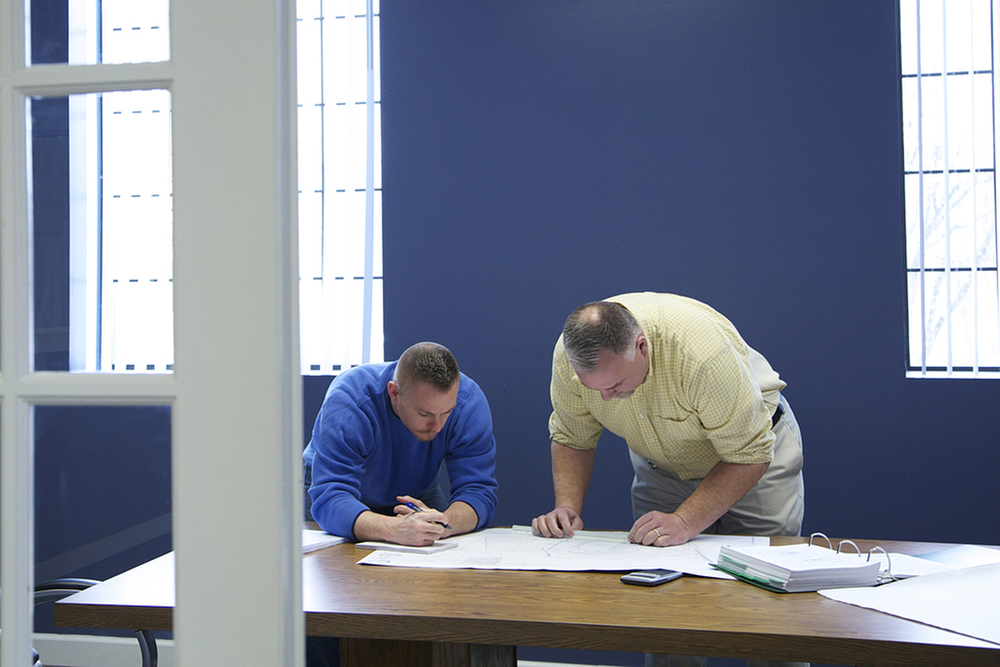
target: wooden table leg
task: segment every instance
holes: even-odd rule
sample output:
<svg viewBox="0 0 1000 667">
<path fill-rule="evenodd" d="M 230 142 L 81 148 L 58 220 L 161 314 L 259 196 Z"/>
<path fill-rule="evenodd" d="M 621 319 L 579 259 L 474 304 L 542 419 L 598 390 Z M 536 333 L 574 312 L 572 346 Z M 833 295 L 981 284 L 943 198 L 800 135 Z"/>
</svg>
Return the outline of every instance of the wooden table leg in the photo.
<svg viewBox="0 0 1000 667">
<path fill-rule="evenodd" d="M 403 665 L 410 667 L 516 667 L 516 647 L 470 644 L 347 638 L 340 638 L 341 667 L 396 667 Z"/>
</svg>

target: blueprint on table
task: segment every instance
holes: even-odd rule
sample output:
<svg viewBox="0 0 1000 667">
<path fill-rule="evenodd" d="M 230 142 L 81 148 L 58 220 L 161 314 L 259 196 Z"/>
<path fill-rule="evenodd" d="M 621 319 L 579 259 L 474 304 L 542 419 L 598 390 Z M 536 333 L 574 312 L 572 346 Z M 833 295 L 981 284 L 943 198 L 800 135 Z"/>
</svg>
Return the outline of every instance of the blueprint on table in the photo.
<svg viewBox="0 0 1000 667">
<path fill-rule="evenodd" d="M 433 554 L 412 554 L 382 551 L 376 551 L 359 560 L 359 564 L 431 568 L 517 570 L 586 571 L 626 571 L 657 568 L 672 569 L 695 575 L 727 579 L 732 577 L 712 567 L 722 545 L 736 546 L 769 545 L 769 538 L 763 537 L 702 535 L 683 545 L 661 548 L 628 543 L 626 531 L 577 531 L 572 538 L 545 538 L 534 535 L 530 527 L 516 526 L 512 528 L 492 528 L 446 539 L 459 544 L 456 548 Z"/>
</svg>

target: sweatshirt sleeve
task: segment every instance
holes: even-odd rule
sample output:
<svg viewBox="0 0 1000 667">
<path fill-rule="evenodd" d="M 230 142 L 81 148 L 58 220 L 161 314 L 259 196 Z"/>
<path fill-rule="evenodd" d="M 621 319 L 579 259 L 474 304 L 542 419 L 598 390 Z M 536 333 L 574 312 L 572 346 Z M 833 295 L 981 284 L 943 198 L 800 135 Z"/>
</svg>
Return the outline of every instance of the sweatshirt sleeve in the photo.
<svg viewBox="0 0 1000 667">
<path fill-rule="evenodd" d="M 490 409 L 484 393 L 474 382 L 463 376 L 461 381 L 470 383 L 472 389 L 454 425 L 446 456 L 446 463 L 451 485 L 451 502 L 462 501 L 472 507 L 478 515 L 477 529 L 484 527 L 492 520 L 496 509 L 498 484 L 495 477 L 495 462 L 496 446 Z"/>
<path fill-rule="evenodd" d="M 373 425 L 369 424 L 369 416 L 355 406 L 338 402 L 335 398 L 324 404 L 315 426 L 311 445 L 314 451 L 312 467 L 312 484 L 309 491 L 312 502 L 312 515 L 324 531 L 354 540 L 353 527 L 358 516 L 369 508 L 361 500 L 360 482 L 366 456 L 374 444 Z"/>
</svg>

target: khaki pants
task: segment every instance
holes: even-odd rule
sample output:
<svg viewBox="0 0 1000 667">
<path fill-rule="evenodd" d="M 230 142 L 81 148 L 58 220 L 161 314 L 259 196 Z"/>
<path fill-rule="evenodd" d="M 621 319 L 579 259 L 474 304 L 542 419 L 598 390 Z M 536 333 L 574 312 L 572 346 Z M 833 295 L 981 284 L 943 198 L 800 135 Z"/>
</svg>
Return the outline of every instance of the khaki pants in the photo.
<svg viewBox="0 0 1000 667">
<path fill-rule="evenodd" d="M 776 438 L 772 463 L 764 475 L 750 491 L 725 514 L 704 532 L 725 535 L 800 535 L 804 511 L 804 484 L 801 470 L 803 462 L 801 433 L 793 412 L 783 397 L 780 402 L 785 411 L 780 420 L 773 428 Z M 632 487 L 633 514 L 635 519 L 652 510 L 668 513 L 675 511 L 697 487 L 701 480 L 683 480 L 673 473 L 657 467 L 644 458 L 630 452 L 635 475 Z M 645 667 L 703 667 L 707 662 L 705 657 L 646 654 Z M 803 663 L 747 660 L 748 667 L 785 667 L 808 665 Z"/>
<path fill-rule="evenodd" d="M 793 412 L 783 397 L 784 414 L 773 430 L 776 438 L 772 463 L 764 475 L 750 491 L 725 514 L 704 532 L 713 534 L 734 535 L 800 535 L 804 509 L 804 488 L 802 474 L 803 459 L 801 434 Z M 644 458 L 629 452 L 635 474 L 632 486 L 632 500 L 634 520 L 650 511 L 673 512 L 692 494 L 702 480 L 682 480 L 673 472 L 656 467 Z"/>
</svg>

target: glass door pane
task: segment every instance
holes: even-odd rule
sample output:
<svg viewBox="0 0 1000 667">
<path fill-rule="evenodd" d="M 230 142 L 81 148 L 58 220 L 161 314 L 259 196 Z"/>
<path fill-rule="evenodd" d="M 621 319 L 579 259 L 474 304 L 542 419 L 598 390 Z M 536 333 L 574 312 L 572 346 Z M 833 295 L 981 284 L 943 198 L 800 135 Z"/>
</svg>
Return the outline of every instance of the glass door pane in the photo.
<svg viewBox="0 0 1000 667">
<path fill-rule="evenodd" d="M 112 64 L 150 62 L 162 62 L 169 59 L 169 0 L 30 0 L 30 49 L 29 64 Z"/>
<path fill-rule="evenodd" d="M 37 98 L 30 100 L 32 172 L 30 176 L 34 249 L 34 369 L 82 372 L 171 372 L 173 364 L 172 247 L 173 232 L 170 109 L 169 92 L 152 90 Z"/>
</svg>

